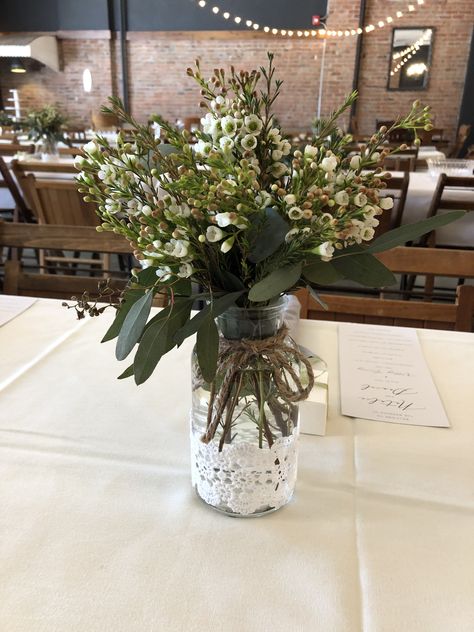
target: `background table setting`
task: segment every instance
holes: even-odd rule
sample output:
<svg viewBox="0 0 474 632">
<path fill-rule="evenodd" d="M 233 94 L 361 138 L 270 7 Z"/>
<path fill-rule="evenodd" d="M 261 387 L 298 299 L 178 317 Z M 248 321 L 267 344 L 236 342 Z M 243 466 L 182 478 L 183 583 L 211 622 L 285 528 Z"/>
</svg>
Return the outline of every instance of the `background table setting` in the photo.
<svg viewBox="0 0 474 632">
<path fill-rule="evenodd" d="M 340 415 L 338 323 L 299 321 L 297 340 L 323 357 L 329 369 L 329 413 L 325 437 L 303 435 L 300 439 L 299 473 L 295 497 L 288 506 L 259 520 L 233 520 L 206 507 L 193 492 L 189 474 L 190 340 L 164 358 L 152 379 L 137 388 L 131 380 L 116 381 L 120 370 L 110 344 L 97 345 L 113 316 L 79 320 L 58 301 L 42 299 L 26 302 L 0 297 L 0 478 L 0 629 L 10 632 L 67 630 L 130 632 L 148 630 L 197 631 L 305 631 L 378 632 L 405 629 L 411 632 L 468 632 L 474 628 L 474 448 L 473 409 L 474 336 L 457 332 L 419 330 L 420 344 L 452 427 L 435 428 L 353 419 Z"/>
</svg>

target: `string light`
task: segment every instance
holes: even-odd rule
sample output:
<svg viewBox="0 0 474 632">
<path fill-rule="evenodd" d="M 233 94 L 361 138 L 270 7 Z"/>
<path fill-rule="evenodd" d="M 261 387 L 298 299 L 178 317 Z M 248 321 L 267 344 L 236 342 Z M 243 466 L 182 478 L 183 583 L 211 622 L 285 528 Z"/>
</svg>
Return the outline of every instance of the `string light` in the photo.
<svg viewBox="0 0 474 632">
<path fill-rule="evenodd" d="M 296 34 L 297 37 L 321 37 L 336 38 L 356 36 L 374 31 L 377 27 L 381 29 L 393 23 L 395 19 L 401 19 L 404 15 L 403 11 L 396 11 L 395 16 L 388 16 L 383 20 L 378 21 L 377 25 L 369 24 L 363 27 L 341 30 L 327 30 L 323 24 L 323 29 L 307 31 L 293 30 L 273 28 L 267 25 L 262 26 L 248 19 L 233 15 L 227 11 L 222 12 L 219 6 L 215 5 L 210 9 L 214 15 L 220 14 L 226 20 L 233 19 L 236 24 L 240 24 L 243 20 L 246 27 L 257 31 L 261 30 L 266 33 L 270 33 L 275 36 L 285 36 L 292 37 Z M 413 1 L 406 5 L 406 12 L 411 13 L 416 12 L 416 7 Z M 206 0 L 200 0 L 196 3 L 200 8 L 204 8 L 208 6 Z M 425 4 L 425 0 L 416 0 L 416 5 L 421 6 Z"/>
</svg>

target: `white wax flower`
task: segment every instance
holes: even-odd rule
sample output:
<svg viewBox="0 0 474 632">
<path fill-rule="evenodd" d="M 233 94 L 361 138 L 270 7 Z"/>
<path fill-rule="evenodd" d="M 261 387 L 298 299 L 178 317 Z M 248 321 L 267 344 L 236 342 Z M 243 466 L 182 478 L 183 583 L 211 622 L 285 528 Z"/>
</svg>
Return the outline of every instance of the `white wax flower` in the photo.
<svg viewBox="0 0 474 632">
<path fill-rule="evenodd" d="M 312 250 L 315 254 L 319 254 L 323 261 L 329 261 L 332 257 L 334 252 L 334 248 L 330 242 L 324 242 L 317 247 Z"/>
<path fill-rule="evenodd" d="M 334 198 L 336 203 L 342 206 L 348 205 L 350 201 L 349 194 L 345 191 L 339 191 L 335 196 Z"/>
<path fill-rule="evenodd" d="M 185 203 L 179 205 L 174 201 L 168 205 L 167 212 L 180 217 L 186 218 L 190 216 L 191 212 L 189 206 Z"/>
<path fill-rule="evenodd" d="M 222 131 L 225 135 L 230 137 L 235 135 L 237 129 L 237 125 L 236 120 L 230 116 L 226 116 L 221 119 L 221 127 Z"/>
<path fill-rule="evenodd" d="M 271 155 L 273 160 L 275 161 L 279 161 L 283 156 L 283 152 L 280 150 L 273 150 Z"/>
<path fill-rule="evenodd" d="M 361 161 L 361 157 L 360 155 L 356 155 L 352 157 L 350 161 L 350 168 L 355 170 L 359 168 Z"/>
<path fill-rule="evenodd" d="M 366 195 L 362 193 L 359 193 L 354 196 L 354 204 L 357 206 L 362 207 L 366 205 L 368 200 Z"/>
<path fill-rule="evenodd" d="M 171 256 L 178 258 L 182 258 L 188 255 L 189 242 L 182 240 L 171 239 L 169 242 L 164 245 L 165 252 Z"/>
<path fill-rule="evenodd" d="M 83 151 L 87 154 L 91 156 L 94 156 L 101 152 L 98 146 L 93 139 L 83 146 Z"/>
<path fill-rule="evenodd" d="M 230 251 L 233 245 L 235 240 L 235 236 L 231 236 L 222 243 L 220 248 L 222 253 L 226 253 Z"/>
<path fill-rule="evenodd" d="M 257 140 L 255 136 L 250 134 L 248 134 L 242 138 L 241 143 L 242 147 L 247 150 L 252 150 L 256 147 L 257 143 Z"/>
<path fill-rule="evenodd" d="M 288 211 L 288 215 L 290 219 L 294 220 L 298 220 L 302 218 L 303 216 L 303 211 L 298 207 L 293 207 Z"/>
<path fill-rule="evenodd" d="M 284 199 L 285 203 L 291 206 L 296 204 L 296 196 L 292 194 L 289 194 L 284 197 Z"/>
<path fill-rule="evenodd" d="M 379 202 L 379 206 L 384 210 L 388 210 L 392 209 L 394 205 L 393 198 L 389 197 L 383 197 L 385 198 L 381 198 Z"/>
<path fill-rule="evenodd" d="M 285 237 L 285 242 L 289 242 L 293 240 L 294 238 L 300 231 L 298 228 L 294 228 L 289 231 L 288 232 Z"/>
<path fill-rule="evenodd" d="M 379 220 L 373 217 L 366 217 L 365 221 L 365 225 L 369 227 L 377 227 L 379 224 Z"/>
<path fill-rule="evenodd" d="M 333 156 L 329 156 L 331 157 L 327 157 L 322 160 L 321 165 L 322 169 L 327 172 L 332 172 L 337 166 L 337 159 Z"/>
<path fill-rule="evenodd" d="M 250 114 L 252 115 L 245 116 L 244 123 L 246 129 L 249 134 L 259 134 L 263 126 L 263 123 L 259 117 L 254 114 Z"/>
<path fill-rule="evenodd" d="M 156 274 L 159 277 L 162 282 L 166 281 L 170 279 L 172 275 L 171 272 L 171 268 L 167 266 L 164 266 L 157 269 Z"/>
<path fill-rule="evenodd" d="M 215 216 L 217 223 L 220 228 L 223 228 L 233 224 L 236 224 L 239 220 L 238 216 L 234 213 L 224 212 L 222 213 L 217 213 Z"/>
<path fill-rule="evenodd" d="M 144 205 L 141 210 L 141 213 L 146 216 L 150 216 L 152 212 L 152 210 L 150 206 L 148 205 Z"/>
<path fill-rule="evenodd" d="M 219 227 L 215 226 L 209 226 L 206 231 L 206 237 L 208 241 L 212 243 L 220 241 L 225 235 L 225 234 Z"/>
<path fill-rule="evenodd" d="M 207 156 L 210 152 L 212 148 L 212 144 L 208 142 L 202 141 L 204 140 L 199 140 L 193 147 L 195 153 L 200 154 L 204 156 Z"/>
<path fill-rule="evenodd" d="M 374 228 L 367 226 L 363 229 L 362 229 L 360 234 L 362 239 L 365 241 L 369 241 L 373 238 L 375 233 Z"/>
<path fill-rule="evenodd" d="M 192 275 L 194 270 L 192 265 L 188 263 L 185 263 L 181 264 L 177 273 L 177 276 L 183 278 L 188 278 Z"/>
<path fill-rule="evenodd" d="M 285 174 L 287 171 L 287 166 L 283 163 L 277 162 L 272 165 L 271 170 L 272 175 L 276 178 L 278 178 Z"/>
<path fill-rule="evenodd" d="M 260 193 L 255 197 L 256 201 L 260 208 L 266 208 L 270 206 L 273 202 L 271 195 L 266 191 L 260 191 Z"/>
<path fill-rule="evenodd" d="M 210 113 L 206 113 L 205 117 L 201 118 L 201 124 L 203 128 L 203 132 L 207 134 L 211 133 L 212 128 L 215 123 L 215 119 L 213 115 Z"/>
<path fill-rule="evenodd" d="M 223 151 L 231 151 L 234 146 L 234 142 L 233 139 L 228 136 L 222 136 L 224 137 L 220 138 L 219 143 L 220 146 Z"/>
<path fill-rule="evenodd" d="M 285 140 L 281 143 L 281 150 L 284 156 L 286 156 L 290 154 L 291 150 L 291 145 L 289 141 Z"/>
<path fill-rule="evenodd" d="M 86 164 L 86 159 L 81 155 L 77 155 L 74 159 L 74 165 L 76 168 L 80 168 L 85 162 Z"/>
<path fill-rule="evenodd" d="M 318 148 L 311 145 L 306 145 L 304 149 L 304 153 L 305 157 L 312 158 L 316 157 L 318 153 Z"/>
</svg>

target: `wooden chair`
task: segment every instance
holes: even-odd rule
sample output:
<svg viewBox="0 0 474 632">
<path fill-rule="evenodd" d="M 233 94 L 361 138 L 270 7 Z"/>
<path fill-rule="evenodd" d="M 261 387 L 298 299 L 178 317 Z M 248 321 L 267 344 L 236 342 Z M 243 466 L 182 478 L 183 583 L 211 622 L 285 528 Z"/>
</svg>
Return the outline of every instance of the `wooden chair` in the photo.
<svg viewBox="0 0 474 632">
<path fill-rule="evenodd" d="M 432 145 L 435 143 L 443 143 L 444 141 L 443 137 L 444 133 L 444 128 L 438 128 L 434 127 L 430 130 L 425 130 L 423 129 L 418 131 L 418 137 L 420 138 L 422 145 Z"/>
<path fill-rule="evenodd" d="M 2 129 L 2 133 L 0 135 L 0 141 L 5 141 L 8 143 L 17 143 L 18 141 L 18 133 L 14 131 L 3 131 Z"/>
<path fill-rule="evenodd" d="M 100 111 L 98 112 L 91 112 L 91 119 L 92 129 L 95 131 L 117 131 L 120 127 L 120 122 L 117 116 L 113 114 L 105 113 Z"/>
<path fill-rule="evenodd" d="M 34 144 L 27 144 L 27 145 L 15 143 L 2 143 L 0 146 L 0 156 L 13 156 L 18 153 L 22 153 L 33 154 L 35 150 Z"/>
<path fill-rule="evenodd" d="M 471 129 L 471 125 L 465 124 L 461 124 L 459 127 L 455 143 L 448 156 L 450 158 L 459 158 L 464 145 L 469 137 Z"/>
<path fill-rule="evenodd" d="M 0 222 L 0 247 L 4 246 L 21 249 L 31 248 L 38 249 L 60 249 L 84 252 L 97 251 L 109 254 L 128 254 L 132 250 L 126 238 L 110 232 L 97 232 L 94 227 L 82 226 L 53 226 Z M 64 299 L 68 300 L 73 296 L 81 296 L 84 290 L 93 296 L 97 294 L 99 280 L 85 276 L 75 276 L 55 274 L 35 274 L 25 272 L 18 260 L 6 261 L 5 269 L 4 290 L 6 294 Z M 117 273 L 112 273 L 110 286 L 122 290 L 126 283 L 125 279 L 119 277 Z M 153 304 L 159 307 L 167 303 L 162 295 L 156 295 Z"/>
<path fill-rule="evenodd" d="M 457 298 L 455 304 L 418 301 L 408 301 L 333 294 L 321 294 L 321 299 L 330 307 L 327 312 L 312 298 L 307 290 L 300 290 L 296 293 L 302 305 L 301 317 L 328 320 L 439 329 L 453 329 L 457 331 L 473 331 L 474 301 L 474 285 L 462 285 L 457 287 Z M 430 274 L 454 277 L 474 278 L 474 251 L 457 251 L 399 247 L 376 256 L 394 272 L 406 274 Z"/>
<path fill-rule="evenodd" d="M 85 202 L 77 189 L 77 183 L 73 180 L 39 179 L 30 172 L 25 178 L 24 184 L 27 197 L 31 200 L 33 212 L 39 224 L 79 226 L 96 226 L 100 223 L 96 213 L 94 204 Z M 72 264 L 71 270 L 75 269 L 78 264 L 90 266 L 92 270 L 107 270 L 110 266 L 110 256 L 106 253 L 98 258 L 93 252 L 92 258 L 82 258 L 78 260 L 77 253 L 72 257 L 64 256 L 62 250 L 52 253 L 40 249 L 39 256 L 40 269 L 44 271 L 45 267 L 51 264 L 62 267 Z"/>
<path fill-rule="evenodd" d="M 474 211 L 474 177 L 454 177 L 441 174 L 438 179 L 436 187 L 428 213 L 427 217 L 432 217 L 443 211 L 464 210 L 468 212 Z M 420 239 L 420 245 L 423 246 L 437 249 L 442 248 L 459 249 L 458 245 L 450 243 L 439 243 L 436 231 L 432 231 Z M 426 275 L 425 280 L 424 290 L 427 297 L 431 296 L 435 288 L 435 279 L 434 275 Z M 459 199 L 455 194 L 461 192 L 470 192 L 470 199 Z M 409 287 L 413 288 L 416 281 L 416 277 L 410 277 L 408 284 Z M 458 281 L 460 284 L 464 282 L 464 276 L 459 274 Z M 473 217 L 469 218 L 472 224 Z"/>
<path fill-rule="evenodd" d="M 382 215 L 376 216 L 380 223 L 375 230 L 375 237 L 401 225 L 403 216 L 409 183 L 409 174 L 405 173 L 403 177 L 392 177 L 387 182 L 387 188 L 383 190 L 383 196 L 390 195 L 394 200 L 394 207 L 389 210 L 385 210 Z"/>
<path fill-rule="evenodd" d="M 58 148 L 59 156 L 72 156 L 74 157 L 78 155 L 82 155 L 83 151 L 81 146 L 73 146 L 69 147 L 62 147 Z"/>
<path fill-rule="evenodd" d="M 414 148 L 410 148 L 406 150 L 401 150 L 394 154 L 386 157 L 383 163 L 383 168 L 396 171 L 413 172 L 416 170 L 418 155 L 418 147 Z"/>
<path fill-rule="evenodd" d="M 25 178 L 28 173 L 60 174 L 78 174 L 78 170 L 71 161 L 70 163 L 49 161 L 41 162 L 39 161 L 31 162 L 27 160 L 23 160 L 20 162 L 16 160 L 12 160 L 11 164 L 11 168 L 18 180 Z"/>
<path fill-rule="evenodd" d="M 399 144 L 403 143 L 412 144 L 414 136 L 412 130 L 402 129 L 397 129 L 390 132 L 388 138 L 390 142 Z M 387 127 L 388 129 L 396 122 L 393 120 L 376 120 L 376 132 L 383 126 Z"/>
<path fill-rule="evenodd" d="M 15 180 L 11 175 L 10 170 L 2 157 L 0 155 L 0 174 L 2 178 L 0 182 L 0 187 L 8 189 L 13 199 L 15 206 L 11 215 L 11 219 L 14 221 L 26 221 L 30 222 L 33 221 L 34 217 L 30 209 L 26 203 L 22 194 Z"/>
<path fill-rule="evenodd" d="M 457 210 L 474 211 L 474 176 L 469 177 L 455 177 L 440 173 L 427 217 L 433 217 L 443 210 Z M 432 247 L 443 246 L 455 247 L 455 244 L 438 244 L 435 230 L 422 237 L 421 245 Z M 460 191 L 467 191 L 471 193 L 470 199 L 459 199 L 455 193 Z"/>
</svg>

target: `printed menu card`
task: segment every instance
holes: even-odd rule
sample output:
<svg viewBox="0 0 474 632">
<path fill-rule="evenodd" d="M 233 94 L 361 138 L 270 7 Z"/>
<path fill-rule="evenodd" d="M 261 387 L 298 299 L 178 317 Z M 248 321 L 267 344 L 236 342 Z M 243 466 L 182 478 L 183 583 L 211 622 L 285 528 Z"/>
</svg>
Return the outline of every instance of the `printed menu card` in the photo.
<svg viewBox="0 0 474 632">
<path fill-rule="evenodd" d="M 341 407 L 341 414 L 365 419 L 397 423 L 449 428 L 450 424 L 422 352 L 416 329 L 395 327 L 363 325 L 339 323 L 339 352 Z"/>
</svg>

